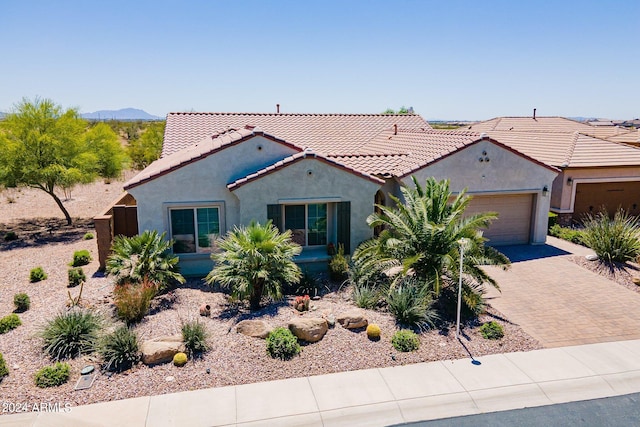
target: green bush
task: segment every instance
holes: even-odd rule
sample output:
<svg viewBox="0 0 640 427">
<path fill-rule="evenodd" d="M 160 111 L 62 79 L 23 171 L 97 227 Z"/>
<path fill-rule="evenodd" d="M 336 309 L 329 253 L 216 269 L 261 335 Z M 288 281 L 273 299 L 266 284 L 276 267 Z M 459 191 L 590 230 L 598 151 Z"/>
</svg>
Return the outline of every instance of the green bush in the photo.
<svg viewBox="0 0 640 427">
<path fill-rule="evenodd" d="M 576 244 L 583 244 L 583 238 L 584 232 L 573 228 L 565 227 L 556 224 L 551 226 L 549 230 L 549 234 L 554 237 L 569 241 Z"/>
<path fill-rule="evenodd" d="M 404 352 L 409 352 L 417 350 L 419 347 L 420 342 L 418 336 L 413 332 L 409 330 L 398 330 L 393 336 L 391 342 L 393 346 L 397 351 Z"/>
<path fill-rule="evenodd" d="M 104 367 L 107 370 L 121 372 L 130 368 L 140 360 L 139 342 L 136 333 L 131 329 L 126 326 L 120 326 L 111 333 L 106 335 L 101 338 L 98 347 L 98 351 L 102 358 Z"/>
<path fill-rule="evenodd" d="M 190 321 L 192 322 L 187 322 L 182 325 L 182 334 L 183 340 L 187 353 L 191 356 L 197 355 L 206 352 L 208 349 L 207 341 L 208 335 L 205 325 L 197 321 Z"/>
<path fill-rule="evenodd" d="M 380 293 L 367 284 L 356 284 L 353 288 L 352 296 L 355 304 L 360 308 L 371 309 L 375 308 L 378 304 L 380 300 Z"/>
<path fill-rule="evenodd" d="M 435 326 L 433 325 L 438 318 L 437 312 L 433 307 L 433 301 L 430 294 L 416 279 L 408 278 L 396 288 L 391 290 L 386 298 L 389 312 L 393 315 L 398 323 L 403 326 L 422 329 Z"/>
<path fill-rule="evenodd" d="M 87 354 L 94 351 L 97 343 L 98 334 L 102 326 L 102 318 L 90 311 L 86 311 L 77 309 L 74 309 L 58 315 L 47 323 L 39 334 L 43 340 L 43 349 L 52 359 L 57 360 L 72 358 L 82 354 Z"/>
<path fill-rule="evenodd" d="M 290 359 L 299 353 L 301 350 L 298 340 L 288 328 L 279 327 L 274 329 L 266 339 L 266 345 L 267 353 L 273 358 L 278 358 L 284 360 Z"/>
<path fill-rule="evenodd" d="M 10 231 L 5 234 L 4 239 L 6 241 L 14 241 L 18 239 L 18 238 L 17 234 L 13 231 Z"/>
<path fill-rule="evenodd" d="M 1 382 L 3 378 L 9 374 L 8 368 L 4 359 L 2 353 L 0 353 L 0 382 Z"/>
<path fill-rule="evenodd" d="M 30 282 L 34 283 L 39 281 L 46 280 L 48 276 L 47 275 L 44 271 L 42 267 L 35 267 L 37 268 L 33 268 L 30 272 Z"/>
<path fill-rule="evenodd" d="M 558 224 L 558 214 L 553 212 L 549 212 L 548 215 L 548 229 L 552 229 L 550 228 Z"/>
<path fill-rule="evenodd" d="M 82 268 L 83 267 L 75 267 L 68 269 L 68 287 L 74 287 L 86 282 L 86 276 Z"/>
<path fill-rule="evenodd" d="M 92 258 L 89 251 L 87 250 L 79 250 L 74 252 L 73 256 L 73 260 L 71 264 L 73 267 L 77 267 L 86 265 L 90 263 L 92 259 Z"/>
<path fill-rule="evenodd" d="M 491 321 L 484 324 L 479 328 L 480 332 L 485 339 L 501 339 L 504 335 L 503 327 L 498 323 L 494 321 Z"/>
<path fill-rule="evenodd" d="M 3 334 L 7 332 L 16 328 L 22 324 L 20 319 L 17 314 L 13 313 L 0 319 L 0 334 Z"/>
<path fill-rule="evenodd" d="M 344 246 L 341 244 L 339 244 L 337 253 L 333 255 L 330 261 L 329 266 L 330 278 L 334 281 L 341 281 L 346 279 L 349 271 L 349 257 L 344 255 Z"/>
<path fill-rule="evenodd" d="M 157 289 L 155 285 L 145 280 L 141 283 L 127 283 L 115 285 L 114 292 L 114 303 L 116 307 L 116 312 L 117 316 L 128 324 L 136 323 L 141 320 L 149 311 L 151 301 L 157 293 Z"/>
<path fill-rule="evenodd" d="M 17 312 L 22 312 L 27 311 L 30 307 L 30 300 L 29 296 L 25 293 L 19 293 L 14 295 L 14 300 L 13 298 L 15 308 Z"/>
<path fill-rule="evenodd" d="M 39 370 L 35 375 L 35 383 L 38 387 L 45 388 L 58 386 L 65 383 L 69 380 L 70 372 L 70 364 L 59 362 L 51 366 L 47 366 Z"/>
<path fill-rule="evenodd" d="M 83 236 L 83 240 L 90 240 L 94 239 L 94 234 L 90 232 L 88 232 Z"/>
<path fill-rule="evenodd" d="M 634 260 L 640 253 L 640 218 L 629 215 L 620 209 L 615 214 L 613 218 L 609 217 L 608 213 L 604 210 L 595 216 L 590 214 L 586 216 L 583 222 L 585 227 L 582 238 L 584 244 L 593 250 L 601 260 L 608 262 L 624 262 Z"/>
</svg>

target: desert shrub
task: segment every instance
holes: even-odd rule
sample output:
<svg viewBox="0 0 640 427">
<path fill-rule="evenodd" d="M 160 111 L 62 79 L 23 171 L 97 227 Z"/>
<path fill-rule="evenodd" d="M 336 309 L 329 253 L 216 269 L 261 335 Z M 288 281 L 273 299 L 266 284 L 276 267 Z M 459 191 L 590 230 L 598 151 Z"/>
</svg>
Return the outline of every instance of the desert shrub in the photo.
<svg viewBox="0 0 640 427">
<path fill-rule="evenodd" d="M 69 380 L 70 372 L 70 364 L 58 362 L 51 366 L 46 366 L 35 373 L 35 383 L 38 387 L 45 388 L 58 386 L 65 383 Z"/>
<path fill-rule="evenodd" d="M 43 340 L 43 349 L 52 359 L 57 360 L 72 358 L 82 354 L 87 354 L 94 351 L 97 343 L 98 335 L 102 325 L 102 320 L 100 316 L 88 310 L 73 309 L 69 311 L 59 314 L 47 323 L 40 332 L 40 335 Z"/>
<path fill-rule="evenodd" d="M 42 267 L 34 267 L 30 272 L 30 282 L 34 283 L 39 281 L 46 280 L 48 276 L 47 275 L 44 271 Z"/>
<path fill-rule="evenodd" d="M 20 319 L 17 314 L 13 313 L 0 318 L 0 334 L 3 334 L 7 332 L 16 328 L 22 324 Z"/>
<path fill-rule="evenodd" d="M 558 224 L 558 214 L 553 212 L 549 212 L 548 215 L 548 229 L 552 229 L 550 228 Z"/>
<path fill-rule="evenodd" d="M 300 280 L 295 289 L 295 294 L 299 296 L 317 296 L 321 289 L 320 284 L 316 277 L 312 274 L 305 270 L 302 273 Z M 285 287 L 285 293 L 287 290 Z"/>
<path fill-rule="evenodd" d="M 503 327 L 498 323 L 494 321 L 490 321 L 482 325 L 479 329 L 480 332 L 485 339 L 501 339 L 504 335 Z"/>
<path fill-rule="evenodd" d="M 584 244 L 583 241 L 584 231 L 568 227 L 563 227 L 557 224 L 554 225 L 549 228 L 549 234 L 554 237 L 569 241 L 576 244 Z"/>
<path fill-rule="evenodd" d="M 14 241 L 18 239 L 18 238 L 17 234 L 13 231 L 10 231 L 5 234 L 4 239 L 6 241 Z"/>
<path fill-rule="evenodd" d="M 2 353 L 0 353 L 0 383 L 4 377 L 8 375 L 9 371 L 8 372 L 8 368 L 4 359 Z"/>
<path fill-rule="evenodd" d="M 398 351 L 403 352 L 407 352 L 414 351 L 418 349 L 420 344 L 418 336 L 413 331 L 407 330 L 398 330 L 393 336 L 391 342 L 394 348 Z"/>
<path fill-rule="evenodd" d="M 390 290 L 386 298 L 386 300 L 389 312 L 395 317 L 397 323 L 409 327 L 421 329 L 432 327 L 438 318 L 438 314 L 433 305 L 433 300 L 430 293 L 423 287 L 416 280 L 409 278 L 395 288 Z"/>
<path fill-rule="evenodd" d="M 329 266 L 330 278 L 334 281 L 341 281 L 346 279 L 348 274 L 349 268 L 349 257 L 344 255 L 344 245 L 339 244 L 337 253 L 333 255 L 330 261 Z"/>
<path fill-rule="evenodd" d="M 635 259 L 640 253 L 640 218 L 629 215 L 620 208 L 611 219 L 605 210 L 595 215 L 588 214 L 583 222 L 585 227 L 582 238 L 584 244 L 593 250 L 601 260 L 608 262 L 625 262 Z"/>
<path fill-rule="evenodd" d="M 68 287 L 74 287 L 86 282 L 86 275 L 81 267 L 74 267 L 69 269 L 68 270 Z"/>
<path fill-rule="evenodd" d="M 181 352 L 174 354 L 173 361 L 174 365 L 179 367 L 184 366 L 187 362 L 188 358 L 186 354 L 182 352 Z"/>
<path fill-rule="evenodd" d="M 379 291 L 370 286 L 366 284 L 358 284 L 353 287 L 352 296 L 354 302 L 358 307 L 367 309 L 371 309 L 375 308 L 378 304 L 380 300 L 380 295 Z"/>
<path fill-rule="evenodd" d="M 84 233 L 83 240 L 90 240 L 94 239 L 94 234 L 90 232 Z"/>
<path fill-rule="evenodd" d="M 298 340 L 289 329 L 283 327 L 279 327 L 274 329 L 266 339 L 266 345 L 267 353 L 273 358 L 278 358 L 283 360 L 287 360 L 298 354 L 301 350 Z"/>
<path fill-rule="evenodd" d="M 22 312 L 27 311 L 30 307 L 30 300 L 29 296 L 25 293 L 18 293 L 14 295 L 14 300 L 13 298 L 15 308 L 17 312 Z"/>
<path fill-rule="evenodd" d="M 197 321 L 191 321 L 183 324 L 181 329 L 183 340 L 187 353 L 192 356 L 206 352 L 208 349 L 207 339 L 209 334 L 204 324 Z"/>
<path fill-rule="evenodd" d="M 135 332 L 126 326 L 120 326 L 111 333 L 102 337 L 99 342 L 98 351 L 103 360 L 104 368 L 112 371 L 121 372 L 130 368 L 140 360 L 139 341 Z"/>
<path fill-rule="evenodd" d="M 87 250 L 79 250 L 74 252 L 73 256 L 73 260 L 71 264 L 73 267 L 77 267 L 89 264 L 92 259 L 89 251 Z"/>
<path fill-rule="evenodd" d="M 141 283 L 132 283 L 116 284 L 114 290 L 114 303 L 116 307 L 116 312 L 117 316 L 128 324 L 136 323 L 142 319 L 149 311 L 151 301 L 157 293 L 156 285 L 146 280 Z"/>
<path fill-rule="evenodd" d="M 367 335 L 370 340 L 378 340 L 380 339 L 381 331 L 380 327 L 376 324 L 369 324 L 366 329 L 366 331 Z"/>
</svg>

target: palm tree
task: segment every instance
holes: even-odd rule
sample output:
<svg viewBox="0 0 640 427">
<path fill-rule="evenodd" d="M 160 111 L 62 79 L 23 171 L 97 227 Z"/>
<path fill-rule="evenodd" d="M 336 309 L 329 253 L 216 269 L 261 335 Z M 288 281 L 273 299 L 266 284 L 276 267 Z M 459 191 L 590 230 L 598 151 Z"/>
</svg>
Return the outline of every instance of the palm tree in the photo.
<svg viewBox="0 0 640 427">
<path fill-rule="evenodd" d="M 222 251 L 211 255 L 216 264 L 205 280 L 211 285 L 217 282 L 224 288 L 230 288 L 234 296 L 240 299 L 249 299 L 251 310 L 259 310 L 261 298 L 265 294 L 275 299 L 282 298 L 282 283 L 298 283 L 301 276 L 300 268 L 293 262 L 293 257 L 301 253 L 301 247 L 291 240 L 291 232 L 288 230 L 281 234 L 270 221 L 263 225 L 253 222 L 247 227 L 243 226 L 237 227 L 217 244 Z"/>
<path fill-rule="evenodd" d="M 484 245 L 485 239 L 479 229 L 486 228 L 498 215 L 494 213 L 481 213 L 465 216 L 464 213 L 471 199 L 464 190 L 454 197 L 449 188 L 449 180 L 438 181 L 432 177 L 427 179 L 424 187 L 420 186 L 415 177 L 412 177 L 415 188 L 401 188 L 404 201 L 390 195 L 396 206 L 392 207 L 377 205 L 380 211 L 369 216 L 366 220 L 370 227 L 383 227 L 378 238 L 363 243 L 355 251 L 353 259 L 365 271 L 395 271 L 396 279 L 412 274 L 438 298 L 443 290 L 457 283 L 459 276 L 460 242 L 463 237 L 466 241 L 463 271 L 463 291 L 466 304 L 476 312 L 482 302 L 482 285 L 489 284 L 498 288 L 497 283 L 479 265 L 497 265 L 507 269 L 510 263 L 507 257 L 495 249 Z"/>
<path fill-rule="evenodd" d="M 117 236 L 111 248 L 112 252 L 106 262 L 106 274 L 115 276 L 117 284 L 131 283 L 136 284 L 141 283 L 146 279 L 161 288 L 169 285 L 173 282 L 185 283 L 185 279 L 179 272 L 178 264 L 179 258 L 169 252 L 174 242 L 165 239 L 166 232 L 159 235 L 157 231 L 147 231 L 139 235 L 131 237 Z"/>
</svg>

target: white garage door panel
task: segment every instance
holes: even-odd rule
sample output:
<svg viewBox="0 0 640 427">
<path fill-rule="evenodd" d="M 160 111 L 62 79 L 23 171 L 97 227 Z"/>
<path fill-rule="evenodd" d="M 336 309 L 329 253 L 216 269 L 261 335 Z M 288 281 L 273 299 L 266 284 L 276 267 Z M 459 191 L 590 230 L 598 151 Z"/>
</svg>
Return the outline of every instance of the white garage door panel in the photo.
<svg viewBox="0 0 640 427">
<path fill-rule="evenodd" d="M 489 244 L 495 245 L 516 244 L 526 244 L 530 242 L 532 209 L 533 205 L 533 194 L 516 194 L 510 195 L 474 196 L 467 209 L 467 213 L 490 212 L 498 212 L 499 216 L 497 220 L 494 220 L 489 228 L 484 231 L 484 236 L 489 239 Z"/>
</svg>

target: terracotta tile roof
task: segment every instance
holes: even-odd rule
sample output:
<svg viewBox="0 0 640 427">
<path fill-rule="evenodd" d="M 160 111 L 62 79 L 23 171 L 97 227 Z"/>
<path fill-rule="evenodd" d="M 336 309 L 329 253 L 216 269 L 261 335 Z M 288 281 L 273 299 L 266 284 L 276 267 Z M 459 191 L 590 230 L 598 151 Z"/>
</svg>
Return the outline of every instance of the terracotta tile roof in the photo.
<svg viewBox="0 0 640 427">
<path fill-rule="evenodd" d="M 390 129 L 395 125 L 402 128 L 423 129 L 432 129 L 420 115 L 347 114 L 282 114 L 252 113 L 169 113 L 167 117 L 162 156 L 167 156 L 218 132 L 223 132 L 229 128 L 239 129 L 248 125 L 258 126 L 267 133 L 274 135 L 298 146 L 311 148 L 316 152 L 326 154 L 351 154 L 355 149 L 364 144 L 384 129 Z"/>
<path fill-rule="evenodd" d="M 130 180 L 124 184 L 124 188 L 128 189 L 136 186 L 191 163 L 209 156 L 222 149 L 241 142 L 250 138 L 256 135 L 260 135 L 293 148 L 299 151 L 303 149 L 280 139 L 264 133 L 258 128 L 251 129 L 243 128 L 238 129 L 230 129 L 225 132 L 213 135 L 213 137 L 206 137 L 198 142 L 170 155 L 161 158 L 150 165 Z"/>
<path fill-rule="evenodd" d="M 570 133 L 564 132 L 525 132 L 503 131 L 487 131 L 489 136 L 512 148 L 549 165 L 557 167 L 588 167 L 611 166 L 640 166 L 640 148 L 597 138 L 577 132 Z"/>
<path fill-rule="evenodd" d="M 386 175 L 398 168 L 401 163 L 405 160 L 408 155 L 406 154 L 395 154 L 383 155 L 372 154 L 368 155 L 354 155 L 330 156 L 331 159 L 360 171 L 373 175 Z"/>
<path fill-rule="evenodd" d="M 301 160 L 308 158 L 314 158 L 332 166 L 345 170 L 348 172 L 369 180 L 377 184 L 384 184 L 384 180 L 377 178 L 358 169 L 356 169 L 314 152 L 309 149 L 303 151 L 287 157 L 282 160 L 228 184 L 227 187 L 231 192 L 238 188 L 261 177 L 293 164 Z"/>
</svg>

